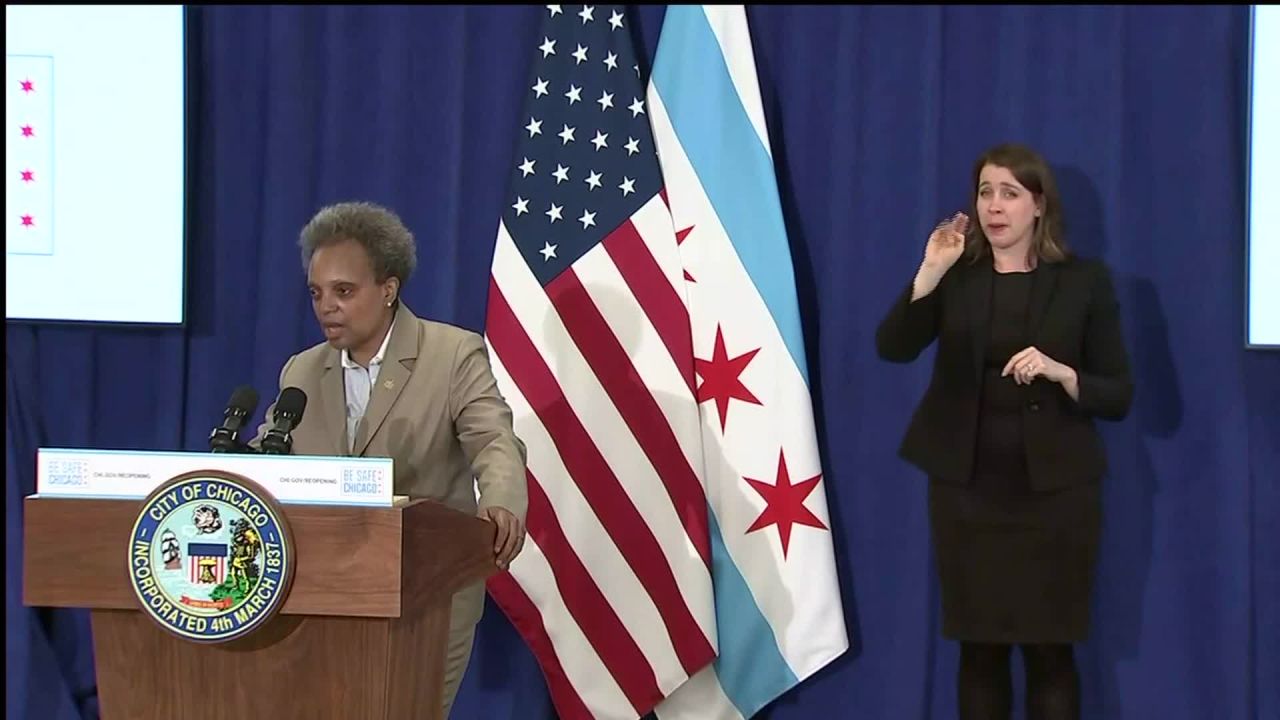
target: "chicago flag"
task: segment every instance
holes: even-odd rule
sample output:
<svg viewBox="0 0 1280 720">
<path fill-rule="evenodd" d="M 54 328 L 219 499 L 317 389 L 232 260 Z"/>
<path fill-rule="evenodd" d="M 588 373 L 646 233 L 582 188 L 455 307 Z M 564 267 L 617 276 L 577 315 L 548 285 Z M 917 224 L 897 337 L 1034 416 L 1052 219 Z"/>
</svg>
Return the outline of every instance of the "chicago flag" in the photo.
<svg viewBox="0 0 1280 720">
<path fill-rule="evenodd" d="M 684 684 L 656 708 L 659 718 L 747 718 L 848 649 L 813 415 L 795 283 L 745 11 L 742 6 L 671 6 L 667 8 L 648 92 L 650 118 L 684 270 L 696 367 L 712 551 L 712 570 L 718 653 L 715 663 Z"/>
</svg>

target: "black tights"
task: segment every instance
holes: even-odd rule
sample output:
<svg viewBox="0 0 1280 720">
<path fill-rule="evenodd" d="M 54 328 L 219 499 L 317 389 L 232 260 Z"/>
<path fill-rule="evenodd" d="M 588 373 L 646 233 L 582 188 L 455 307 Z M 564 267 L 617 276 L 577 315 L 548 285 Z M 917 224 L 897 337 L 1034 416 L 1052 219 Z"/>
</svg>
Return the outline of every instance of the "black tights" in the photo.
<svg viewBox="0 0 1280 720">
<path fill-rule="evenodd" d="M 1010 717 L 1012 701 L 1010 662 L 1011 644 L 994 644 L 962 643 L 958 683 L 959 720 L 1006 720 Z M 1078 720 L 1080 714 L 1079 683 L 1071 644 L 1025 645 L 1021 646 L 1026 674 L 1028 720 Z"/>
</svg>

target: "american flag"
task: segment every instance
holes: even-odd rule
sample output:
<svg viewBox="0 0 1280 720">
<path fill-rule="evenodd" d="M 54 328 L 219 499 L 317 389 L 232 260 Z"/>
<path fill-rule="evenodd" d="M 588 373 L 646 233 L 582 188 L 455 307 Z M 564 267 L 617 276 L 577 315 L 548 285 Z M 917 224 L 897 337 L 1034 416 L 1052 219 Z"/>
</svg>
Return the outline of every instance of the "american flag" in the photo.
<svg viewBox="0 0 1280 720">
<path fill-rule="evenodd" d="M 715 624 L 710 575 L 711 551 L 690 327 L 677 236 L 667 207 L 628 17 L 621 6 L 547 6 L 526 92 L 520 134 L 495 245 L 485 333 L 498 382 L 515 415 L 515 429 L 528 448 L 528 540 L 509 571 L 490 579 L 489 592 L 525 639 L 541 666 L 561 718 L 634 718 L 645 714 L 715 657 Z"/>
</svg>

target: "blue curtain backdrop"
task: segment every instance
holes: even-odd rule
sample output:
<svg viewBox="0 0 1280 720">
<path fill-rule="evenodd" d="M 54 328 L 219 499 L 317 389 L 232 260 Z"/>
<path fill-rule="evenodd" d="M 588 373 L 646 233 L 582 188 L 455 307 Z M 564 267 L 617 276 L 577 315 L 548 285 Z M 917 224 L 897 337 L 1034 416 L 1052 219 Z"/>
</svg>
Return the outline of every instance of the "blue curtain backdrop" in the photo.
<svg viewBox="0 0 1280 720">
<path fill-rule="evenodd" d="M 1042 7 L 759 7 L 748 10 L 797 275 L 852 651 L 762 713 L 769 718 L 951 718 L 957 651 L 938 635 L 938 595 L 927 533 L 924 477 L 894 455 L 909 414 L 926 386 L 931 355 L 908 367 L 881 363 L 874 353 L 874 327 L 915 267 L 932 224 L 966 202 L 971 161 L 989 144 L 1014 139 L 1039 147 L 1059 171 L 1074 247 L 1110 262 L 1116 276 L 1138 389 L 1132 415 L 1104 430 L 1111 461 L 1093 632 L 1079 654 L 1088 718 L 1249 720 L 1280 717 L 1280 489 L 1280 355 L 1242 349 L 1248 10 L 1240 7 Z M 97 715 L 87 615 L 21 606 L 21 497 L 34 488 L 34 451 L 38 446 L 201 450 L 233 387 L 248 382 L 270 395 L 287 354 L 318 341 L 294 241 L 299 229 L 321 204 L 365 198 L 397 209 L 419 238 L 420 269 L 403 294 L 418 313 L 482 330 L 489 259 L 509 174 L 540 7 L 222 7 L 190 9 L 192 74 L 188 325 L 181 329 L 6 326 L 6 643 L 7 717 L 60 720 Z M 540 671 L 504 617 L 490 604 L 456 708 L 459 718 L 552 718 Z M 652 59 L 664 10 L 647 6 L 632 17 L 643 54 Z M 125 225 L 133 207 L 103 223 Z"/>
</svg>

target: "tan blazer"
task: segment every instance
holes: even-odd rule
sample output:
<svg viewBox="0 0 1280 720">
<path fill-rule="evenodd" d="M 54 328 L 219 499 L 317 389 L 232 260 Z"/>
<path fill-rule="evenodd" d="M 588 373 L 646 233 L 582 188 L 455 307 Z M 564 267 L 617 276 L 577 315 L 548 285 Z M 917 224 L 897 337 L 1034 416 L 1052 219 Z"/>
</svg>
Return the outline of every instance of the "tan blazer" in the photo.
<svg viewBox="0 0 1280 720">
<path fill-rule="evenodd" d="M 482 337 L 472 331 L 418 318 L 401 302 L 376 383 L 372 388 L 366 412 L 357 428 L 354 449 L 348 452 L 344 375 L 339 350 L 323 342 L 289 358 L 280 375 L 280 388 L 295 386 L 306 394 L 308 402 L 301 423 L 291 432 L 293 454 L 382 457 L 394 458 L 394 494 L 437 500 L 468 515 L 478 513 L 472 478 L 480 491 L 479 507 L 503 507 L 524 521 L 527 508 L 526 448 L 514 433 L 511 409 L 499 392 Z M 454 610 L 478 621 L 483 607 L 483 585 L 462 590 L 455 599 Z M 275 403 L 271 405 L 253 443 L 256 448 L 269 427 Z"/>
</svg>

